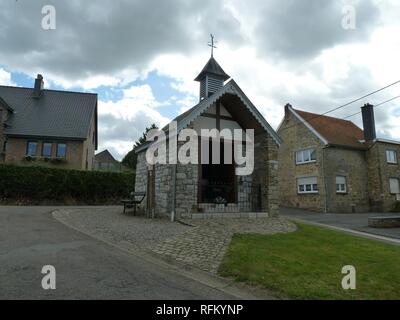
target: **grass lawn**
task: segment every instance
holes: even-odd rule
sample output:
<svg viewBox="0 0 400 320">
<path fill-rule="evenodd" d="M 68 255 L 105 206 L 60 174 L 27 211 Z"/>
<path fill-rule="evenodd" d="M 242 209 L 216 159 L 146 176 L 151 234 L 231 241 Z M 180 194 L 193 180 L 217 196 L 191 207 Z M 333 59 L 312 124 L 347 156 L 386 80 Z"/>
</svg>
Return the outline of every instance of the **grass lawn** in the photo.
<svg viewBox="0 0 400 320">
<path fill-rule="evenodd" d="M 219 272 L 222 276 L 232 277 L 238 281 L 261 285 L 275 292 L 277 296 L 299 299 L 400 299 L 400 247 L 353 236 L 323 228 L 304 224 L 298 224 L 298 229 L 295 233 L 270 235 L 235 235 L 221 265 Z M 356 290 L 343 290 L 340 283 L 345 275 L 341 273 L 343 265 L 353 265 L 356 269 Z"/>
</svg>

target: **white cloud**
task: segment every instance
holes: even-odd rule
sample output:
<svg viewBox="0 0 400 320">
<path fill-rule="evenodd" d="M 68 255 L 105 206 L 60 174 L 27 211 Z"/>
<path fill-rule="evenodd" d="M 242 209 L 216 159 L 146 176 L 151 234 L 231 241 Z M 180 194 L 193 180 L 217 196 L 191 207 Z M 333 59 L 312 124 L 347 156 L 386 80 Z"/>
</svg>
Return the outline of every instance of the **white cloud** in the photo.
<svg viewBox="0 0 400 320">
<path fill-rule="evenodd" d="M 98 111 L 99 117 L 99 150 L 108 149 L 112 150 L 117 159 L 121 160 L 124 155 L 132 149 L 134 141 L 141 136 L 147 127 L 154 123 L 160 128 L 166 125 L 170 120 L 154 108 L 163 104 L 155 99 L 150 86 L 148 85 L 141 86 L 133 86 L 123 91 L 123 98 L 117 101 L 99 101 Z"/>
<path fill-rule="evenodd" d="M 11 80 L 11 74 L 12 73 L 8 72 L 2 68 L 0 68 L 0 85 L 8 85 L 12 86 L 16 84 Z"/>
</svg>

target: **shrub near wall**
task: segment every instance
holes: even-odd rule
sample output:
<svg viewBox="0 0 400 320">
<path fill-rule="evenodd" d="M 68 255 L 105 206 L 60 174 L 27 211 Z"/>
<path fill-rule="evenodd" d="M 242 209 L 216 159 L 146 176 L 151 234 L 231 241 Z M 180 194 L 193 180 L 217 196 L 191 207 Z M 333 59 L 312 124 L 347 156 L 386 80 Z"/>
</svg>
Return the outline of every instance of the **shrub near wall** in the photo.
<svg viewBox="0 0 400 320">
<path fill-rule="evenodd" d="M 117 203 L 122 197 L 126 197 L 130 192 L 134 190 L 134 174 L 130 173 L 121 173 L 56 169 L 41 167 L 27 167 L 7 165 L 0 165 L 0 202 L 5 203 L 24 203 L 29 204 L 51 203 L 64 204 L 94 204 Z"/>
</svg>

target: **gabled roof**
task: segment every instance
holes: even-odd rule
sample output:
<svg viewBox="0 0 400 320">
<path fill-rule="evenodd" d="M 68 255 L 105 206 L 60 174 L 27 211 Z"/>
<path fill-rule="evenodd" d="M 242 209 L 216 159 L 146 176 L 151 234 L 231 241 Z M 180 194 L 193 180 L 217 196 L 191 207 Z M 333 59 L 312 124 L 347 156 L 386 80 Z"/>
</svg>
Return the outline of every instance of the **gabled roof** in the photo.
<svg viewBox="0 0 400 320">
<path fill-rule="evenodd" d="M 178 133 L 195 120 L 222 97 L 227 94 L 229 94 L 237 96 L 243 104 L 245 108 L 254 118 L 265 131 L 269 133 L 276 143 L 280 145 L 282 141 L 281 139 L 275 131 L 269 124 L 258 110 L 239 87 L 233 79 L 232 79 L 216 92 L 209 97 L 204 99 L 199 103 L 190 109 L 175 118 L 173 121 L 177 121 L 177 131 Z M 146 143 L 134 149 L 136 153 L 146 149 L 151 143 Z M 161 130 L 168 131 L 168 125 Z"/>
<path fill-rule="evenodd" d="M 33 88 L 27 88 L 4 86 L 0 86 L 0 97 L 13 111 L 6 123 L 5 134 L 11 136 L 24 136 L 28 137 L 35 136 L 51 138 L 86 139 L 89 133 L 92 118 L 97 112 L 97 94 L 50 90 L 43 90 L 43 94 L 38 98 L 33 98 Z"/>
<path fill-rule="evenodd" d="M 97 153 L 94 158 L 96 162 L 100 162 L 115 163 L 119 163 L 112 155 L 107 149 L 101 152 Z"/>
<path fill-rule="evenodd" d="M 8 111 L 13 112 L 14 112 L 13 108 L 10 107 L 7 102 L 2 99 L 0 95 L 0 105 L 2 105 L 7 108 Z"/>
<path fill-rule="evenodd" d="M 322 116 L 317 114 L 294 109 L 289 106 L 289 110 L 326 145 L 349 147 L 357 149 L 366 149 L 368 146 L 363 142 L 364 136 L 364 131 L 350 121 L 327 116 Z"/>
<path fill-rule="evenodd" d="M 211 57 L 200 73 L 195 79 L 195 81 L 201 81 L 205 76 L 208 73 L 216 75 L 222 78 L 224 81 L 229 79 L 231 77 L 230 76 L 226 74 L 222 68 L 213 57 Z"/>
</svg>

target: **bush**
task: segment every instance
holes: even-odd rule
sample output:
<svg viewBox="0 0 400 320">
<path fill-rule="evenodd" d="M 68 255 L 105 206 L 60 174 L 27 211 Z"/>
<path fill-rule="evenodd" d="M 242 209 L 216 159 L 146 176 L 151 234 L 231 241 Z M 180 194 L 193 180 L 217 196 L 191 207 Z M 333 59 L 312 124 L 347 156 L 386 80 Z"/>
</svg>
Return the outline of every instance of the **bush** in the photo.
<svg viewBox="0 0 400 320">
<path fill-rule="evenodd" d="M 81 204 L 99 204 L 114 203 L 134 190 L 134 174 L 130 173 L 122 173 L 91 171 L 85 171 L 58 169 L 39 167 L 28 167 L 8 165 L 0 165 L 0 202 L 7 203 L 23 203 L 36 204 L 47 203 L 68 204 L 72 203 Z"/>
</svg>

